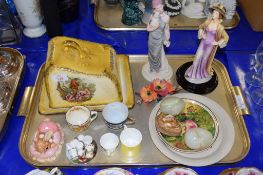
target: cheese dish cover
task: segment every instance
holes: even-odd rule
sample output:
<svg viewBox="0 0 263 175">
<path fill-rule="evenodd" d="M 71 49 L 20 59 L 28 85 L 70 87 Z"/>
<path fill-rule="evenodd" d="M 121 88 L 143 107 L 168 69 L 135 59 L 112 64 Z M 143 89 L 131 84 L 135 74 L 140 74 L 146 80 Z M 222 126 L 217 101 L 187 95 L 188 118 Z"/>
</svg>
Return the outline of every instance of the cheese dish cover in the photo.
<svg viewBox="0 0 263 175">
<path fill-rule="evenodd" d="M 93 105 L 101 105 L 110 103 L 116 101 L 122 101 L 121 91 L 119 85 L 119 78 L 117 74 L 115 60 L 116 55 L 114 50 L 110 46 L 106 45 L 89 42 L 66 37 L 56 37 L 49 42 L 48 53 L 45 69 L 45 77 L 46 89 L 49 100 L 49 106 L 52 108 L 66 108 L 78 105 L 82 105 L 86 106 Z"/>
</svg>

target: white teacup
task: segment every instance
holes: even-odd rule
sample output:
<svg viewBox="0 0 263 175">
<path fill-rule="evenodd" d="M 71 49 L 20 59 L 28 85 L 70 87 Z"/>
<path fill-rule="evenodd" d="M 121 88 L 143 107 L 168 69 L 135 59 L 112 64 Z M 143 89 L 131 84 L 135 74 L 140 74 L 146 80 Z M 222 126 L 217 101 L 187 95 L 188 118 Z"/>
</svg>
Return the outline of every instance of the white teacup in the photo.
<svg viewBox="0 0 263 175">
<path fill-rule="evenodd" d="M 91 122 L 95 120 L 97 118 L 98 114 L 96 111 L 91 111 L 87 108 L 83 106 L 74 106 L 67 111 L 66 116 L 66 120 L 69 127 L 73 130 L 78 132 L 82 131 L 86 129 L 90 126 Z"/>
<path fill-rule="evenodd" d="M 106 124 L 109 128 L 114 129 L 119 129 L 123 128 L 124 123 L 125 124 L 130 125 L 128 124 L 133 124 L 135 123 L 135 119 L 129 116 L 128 115 L 128 109 L 126 105 L 120 102 L 114 102 L 105 106 L 102 112 L 103 117 Z"/>
<path fill-rule="evenodd" d="M 112 152 L 113 153 L 115 151 L 119 143 L 119 139 L 115 134 L 111 133 L 107 133 L 103 135 L 102 135 L 100 139 L 100 144 L 106 152 L 107 155 L 110 156 Z"/>
</svg>

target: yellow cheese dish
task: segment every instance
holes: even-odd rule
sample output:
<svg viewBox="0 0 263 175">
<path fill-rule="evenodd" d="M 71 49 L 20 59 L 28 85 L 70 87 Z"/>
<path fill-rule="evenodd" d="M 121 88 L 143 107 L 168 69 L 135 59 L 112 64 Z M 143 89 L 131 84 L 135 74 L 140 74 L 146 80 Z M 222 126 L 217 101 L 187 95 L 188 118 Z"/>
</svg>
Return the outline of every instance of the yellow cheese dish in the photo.
<svg viewBox="0 0 263 175">
<path fill-rule="evenodd" d="M 114 51 L 110 46 L 101 44 L 93 43 L 65 37 L 56 37 L 49 42 L 47 61 L 45 67 L 45 77 L 46 89 L 49 100 L 49 107 L 54 108 L 67 108 L 78 105 L 88 106 L 101 105 L 107 104 L 116 101 L 122 101 L 121 91 L 119 85 L 119 78 L 116 70 L 115 57 L 116 55 Z"/>
</svg>

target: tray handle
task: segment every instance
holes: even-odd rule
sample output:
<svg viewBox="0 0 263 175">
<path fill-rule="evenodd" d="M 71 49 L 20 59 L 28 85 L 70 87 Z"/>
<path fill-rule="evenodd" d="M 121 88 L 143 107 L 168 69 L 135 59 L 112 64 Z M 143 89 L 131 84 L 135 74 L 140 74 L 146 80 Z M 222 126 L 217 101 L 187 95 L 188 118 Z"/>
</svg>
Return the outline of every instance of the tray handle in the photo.
<svg viewBox="0 0 263 175">
<path fill-rule="evenodd" d="M 238 109 L 239 113 L 242 115 L 249 115 L 250 113 L 249 109 L 248 108 L 247 104 L 245 100 L 244 95 L 240 87 L 241 86 L 234 86 L 233 89 L 234 89 L 235 99 Z"/>
<path fill-rule="evenodd" d="M 28 87 L 26 87 L 26 88 L 23 95 L 20 106 L 19 105 L 19 109 L 17 115 L 20 116 L 27 116 L 29 109 L 30 105 L 31 106 L 33 99 L 33 93 L 35 88 L 30 86 Z"/>
</svg>

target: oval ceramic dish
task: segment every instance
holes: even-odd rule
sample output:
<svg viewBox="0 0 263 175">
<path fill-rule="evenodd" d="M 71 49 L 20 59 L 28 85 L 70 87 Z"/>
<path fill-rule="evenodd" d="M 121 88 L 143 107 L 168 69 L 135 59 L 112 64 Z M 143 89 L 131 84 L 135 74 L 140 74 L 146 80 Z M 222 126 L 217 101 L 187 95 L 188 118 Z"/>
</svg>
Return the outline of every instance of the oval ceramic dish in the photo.
<svg viewBox="0 0 263 175">
<path fill-rule="evenodd" d="M 157 132 L 160 138 L 168 147 L 177 152 L 181 152 L 186 154 L 190 154 L 202 152 L 206 151 L 211 148 L 217 139 L 218 138 L 219 126 L 218 120 L 211 110 L 203 104 L 200 103 L 194 100 L 184 98 L 185 106 L 183 110 L 178 115 L 174 115 L 174 116 L 178 122 L 179 122 L 183 129 L 182 133 L 178 136 L 168 136 L 160 132 L 159 132 L 157 128 Z M 213 138 L 211 144 L 210 144 L 206 147 L 198 150 L 190 149 L 184 142 L 184 137 L 187 129 L 187 125 L 186 123 L 190 121 L 194 123 L 195 127 L 199 127 L 203 128 L 207 130 L 212 134 Z M 159 111 L 157 112 L 156 118 L 160 115 L 164 115 Z"/>
<path fill-rule="evenodd" d="M 212 143 L 207 147 L 203 149 L 199 150 L 186 150 L 178 148 L 174 145 L 173 146 L 173 142 L 170 142 L 166 140 L 164 135 L 157 131 L 159 137 L 161 141 L 163 141 L 168 148 L 177 154 L 178 154 L 185 157 L 191 158 L 195 158 L 197 159 L 205 157 L 212 154 L 213 152 L 217 150 L 222 142 L 222 138 L 223 136 L 221 128 L 220 123 L 215 115 L 208 107 L 201 103 L 195 100 L 188 99 L 184 98 L 184 101 L 189 104 L 187 105 L 186 106 L 186 107 L 192 104 L 198 107 L 199 108 L 201 108 L 206 111 L 210 116 L 214 126 L 215 130 L 215 131 Z"/>
<path fill-rule="evenodd" d="M 132 175 L 134 174 L 124 169 L 118 168 L 107 168 L 109 169 L 104 169 L 99 171 L 94 174 L 95 175 Z"/>
<path fill-rule="evenodd" d="M 150 133 L 152 140 L 158 149 L 165 155 L 169 158 L 177 162 L 185 165 L 194 166 L 204 166 L 216 163 L 225 157 L 230 151 L 234 143 L 235 136 L 235 132 L 234 128 L 233 123 L 230 117 L 221 106 L 214 101 L 208 98 L 203 96 L 190 93 L 182 93 L 178 94 L 175 94 L 176 97 L 183 98 L 191 99 L 207 106 L 217 117 L 219 123 L 221 127 L 219 131 L 222 131 L 222 142 L 218 146 L 218 148 L 214 149 L 213 154 L 205 156 L 201 151 L 201 158 L 196 159 L 195 157 L 191 157 L 192 155 L 188 157 L 184 156 L 187 154 L 180 154 L 173 151 L 160 139 L 155 126 L 155 118 L 159 110 L 160 102 L 155 106 L 150 115 L 149 122 L 149 127 Z"/>
</svg>

